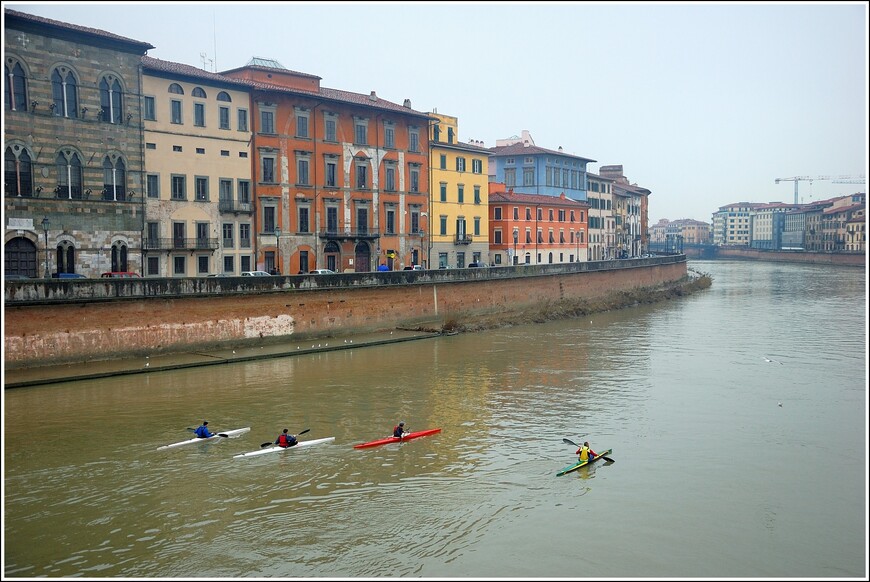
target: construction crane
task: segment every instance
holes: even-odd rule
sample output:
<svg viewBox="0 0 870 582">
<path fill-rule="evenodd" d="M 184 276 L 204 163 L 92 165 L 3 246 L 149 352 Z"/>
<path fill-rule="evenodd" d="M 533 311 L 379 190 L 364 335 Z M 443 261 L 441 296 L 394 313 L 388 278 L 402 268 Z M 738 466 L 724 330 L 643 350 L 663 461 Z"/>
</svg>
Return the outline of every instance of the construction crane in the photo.
<svg viewBox="0 0 870 582">
<path fill-rule="evenodd" d="M 799 193 L 798 186 L 800 181 L 808 181 L 811 183 L 814 181 L 831 181 L 832 183 L 849 184 L 862 184 L 866 183 L 866 178 L 861 174 L 856 176 L 818 176 L 814 177 L 808 176 L 798 176 L 786 178 L 779 178 L 775 179 L 776 185 L 782 181 L 794 181 L 794 205 L 799 204 Z"/>
</svg>

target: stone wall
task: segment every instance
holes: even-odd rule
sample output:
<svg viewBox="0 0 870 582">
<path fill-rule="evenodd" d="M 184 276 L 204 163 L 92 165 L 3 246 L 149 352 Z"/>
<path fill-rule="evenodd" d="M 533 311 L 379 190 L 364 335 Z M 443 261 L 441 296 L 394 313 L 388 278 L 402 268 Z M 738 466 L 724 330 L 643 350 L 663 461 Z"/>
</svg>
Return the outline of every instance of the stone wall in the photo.
<svg viewBox="0 0 870 582">
<path fill-rule="evenodd" d="M 867 262 L 867 255 L 863 253 L 829 253 L 798 251 L 772 251 L 744 248 L 721 247 L 717 247 L 713 259 L 738 259 L 772 261 L 829 264 L 851 266 L 865 266 Z"/>
<path fill-rule="evenodd" d="M 514 313 L 541 304 L 563 300 L 594 299 L 625 290 L 654 287 L 682 279 L 688 273 L 684 256 L 652 261 L 614 261 L 611 269 L 571 271 L 557 265 L 525 268 L 465 269 L 452 275 L 434 271 L 386 273 L 376 284 L 341 284 L 348 275 L 327 276 L 330 285 L 277 285 L 271 290 L 166 296 L 144 296 L 56 301 L 7 301 L 5 311 L 5 365 L 9 368 L 40 366 L 110 358 L 221 347 L 261 345 L 295 339 L 357 334 L 399 327 L 422 326 L 439 330 L 448 321 L 462 322 L 464 317 L 500 313 Z M 316 280 L 311 277 L 275 277 L 275 281 Z M 6 283 L 8 299 L 12 281 Z M 137 284 L 118 280 L 116 284 Z"/>
</svg>

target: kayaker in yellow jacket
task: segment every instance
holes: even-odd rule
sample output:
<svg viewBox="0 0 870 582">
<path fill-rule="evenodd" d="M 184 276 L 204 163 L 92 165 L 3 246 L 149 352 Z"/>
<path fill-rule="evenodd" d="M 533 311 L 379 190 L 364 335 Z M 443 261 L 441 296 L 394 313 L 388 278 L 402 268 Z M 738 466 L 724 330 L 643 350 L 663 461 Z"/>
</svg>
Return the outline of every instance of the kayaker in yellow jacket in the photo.
<svg viewBox="0 0 870 582">
<path fill-rule="evenodd" d="M 590 447 L 588 441 L 585 441 L 581 447 L 579 447 L 575 453 L 579 455 L 579 462 L 589 461 L 593 460 L 597 455 Z"/>
</svg>

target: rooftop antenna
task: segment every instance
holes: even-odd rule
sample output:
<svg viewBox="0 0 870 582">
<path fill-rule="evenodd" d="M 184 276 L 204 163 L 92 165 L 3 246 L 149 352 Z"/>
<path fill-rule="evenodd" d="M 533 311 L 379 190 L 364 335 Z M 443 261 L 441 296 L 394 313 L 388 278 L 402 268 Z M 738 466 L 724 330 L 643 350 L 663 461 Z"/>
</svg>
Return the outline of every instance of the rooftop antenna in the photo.
<svg viewBox="0 0 870 582">
<path fill-rule="evenodd" d="M 207 62 L 211 64 L 214 62 L 213 59 L 210 59 L 207 57 L 207 53 L 201 51 L 200 56 L 202 62 L 202 66 L 203 70 L 211 71 L 212 73 L 211 68 L 207 68 L 206 65 Z"/>
<path fill-rule="evenodd" d="M 213 61 L 214 65 L 214 72 L 217 72 L 216 52 L 217 54 L 216 47 L 216 18 L 214 8 L 213 10 L 213 45 L 214 51 L 213 49 L 214 59 Z"/>
</svg>

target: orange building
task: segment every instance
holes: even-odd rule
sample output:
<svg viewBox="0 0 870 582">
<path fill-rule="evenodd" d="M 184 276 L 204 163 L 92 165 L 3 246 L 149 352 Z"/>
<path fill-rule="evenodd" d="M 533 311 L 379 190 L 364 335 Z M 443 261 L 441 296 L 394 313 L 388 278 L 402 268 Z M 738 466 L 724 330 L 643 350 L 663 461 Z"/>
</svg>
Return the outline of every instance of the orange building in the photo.
<svg viewBox="0 0 870 582">
<path fill-rule="evenodd" d="M 563 192 L 558 196 L 514 193 L 512 189 L 505 191 L 505 184 L 489 182 L 489 206 L 490 254 L 493 265 L 540 264 L 566 263 L 586 260 L 588 245 L 588 223 L 589 203 L 569 199 Z"/>
<path fill-rule="evenodd" d="M 275 61 L 254 58 L 242 68 L 221 72 L 224 76 L 245 80 L 251 87 L 252 130 L 251 159 L 255 188 L 256 268 L 286 274 L 306 273 L 318 267 L 338 272 L 375 270 L 381 262 L 394 269 L 424 261 L 426 242 L 421 217 L 428 217 L 428 114 L 412 110 L 409 99 L 402 106 L 379 98 L 373 90 L 369 96 L 320 86 L 320 77 L 288 70 Z"/>
</svg>

